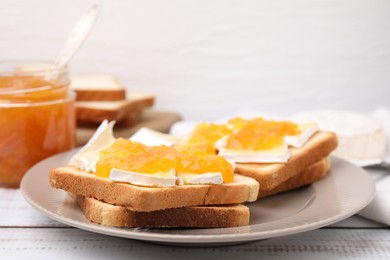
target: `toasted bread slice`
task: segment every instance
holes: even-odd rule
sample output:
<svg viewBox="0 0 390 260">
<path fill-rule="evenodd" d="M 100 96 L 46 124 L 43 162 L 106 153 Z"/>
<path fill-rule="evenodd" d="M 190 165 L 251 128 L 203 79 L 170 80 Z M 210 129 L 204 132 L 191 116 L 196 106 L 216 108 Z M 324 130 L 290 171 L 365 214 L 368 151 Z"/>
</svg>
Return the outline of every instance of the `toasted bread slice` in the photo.
<svg viewBox="0 0 390 260">
<path fill-rule="evenodd" d="M 182 207 L 205 205 L 234 204 L 252 201 L 257 199 L 259 188 L 258 182 L 251 178 L 239 175 L 235 175 L 235 182 L 217 185 L 184 185 L 172 187 L 147 187 L 132 185 L 127 183 L 117 182 L 105 178 L 97 177 L 93 174 L 85 172 L 75 167 L 68 166 L 59 168 L 52 169 L 49 174 L 52 187 L 59 188 L 69 192 L 103 201 L 110 204 L 123 206 L 135 211 L 151 211 Z"/>
<path fill-rule="evenodd" d="M 126 92 L 125 87 L 121 85 L 115 77 L 110 75 L 92 75 L 88 76 L 75 76 L 71 78 L 71 82 L 70 87 L 77 93 L 76 100 L 79 101 L 113 101 L 124 100 L 126 97 Z"/>
<path fill-rule="evenodd" d="M 77 202 L 86 218 L 92 222 L 108 226 L 132 228 L 171 227 L 210 228 L 218 228 L 244 226 L 249 224 L 250 215 L 249 208 L 241 204 L 231 205 L 205 206 L 199 206 L 175 208 L 148 212 L 133 211 L 121 206 L 116 206 L 90 198 L 78 195 L 70 194 Z M 282 183 L 274 189 L 268 190 L 260 190 L 258 198 L 261 198 L 298 188 L 312 183 L 325 177 L 330 169 L 330 161 L 327 156 L 296 175 Z"/>
<path fill-rule="evenodd" d="M 138 93 L 134 93 L 129 95 L 125 100 L 115 101 L 105 101 L 87 102 L 89 101 L 81 102 L 76 102 L 76 108 L 77 120 L 82 122 L 86 122 L 99 123 L 106 119 L 110 121 L 114 120 L 119 121 L 126 118 L 129 114 L 133 117 L 134 112 L 139 113 L 145 108 L 150 107 L 154 104 L 154 96 L 149 94 Z"/>
<path fill-rule="evenodd" d="M 299 188 L 313 183 L 320 180 L 326 176 L 330 169 L 330 161 L 329 157 L 325 157 L 292 177 L 289 179 L 283 182 L 276 187 L 268 190 L 264 189 L 260 189 L 258 197 L 261 198 L 276 194 L 287 191 Z"/>
<path fill-rule="evenodd" d="M 236 163 L 236 173 L 256 179 L 260 184 L 261 190 L 271 190 L 275 188 L 285 181 L 289 179 L 297 174 L 330 154 L 337 146 L 337 138 L 335 134 L 330 132 L 318 132 L 312 136 L 304 146 L 300 148 L 290 148 L 291 153 L 291 157 L 287 163 Z"/>
<path fill-rule="evenodd" d="M 236 205 L 216 206 L 200 206 L 176 208 L 147 212 L 139 212 L 130 210 L 120 206 L 116 206 L 96 200 L 92 198 L 88 198 L 78 195 L 72 195 L 83 212 L 84 216 L 92 222 L 108 226 L 132 228 L 172 227 L 205 228 L 218 228 L 244 226 L 249 224 L 250 213 L 248 207 L 240 204 Z"/>
</svg>

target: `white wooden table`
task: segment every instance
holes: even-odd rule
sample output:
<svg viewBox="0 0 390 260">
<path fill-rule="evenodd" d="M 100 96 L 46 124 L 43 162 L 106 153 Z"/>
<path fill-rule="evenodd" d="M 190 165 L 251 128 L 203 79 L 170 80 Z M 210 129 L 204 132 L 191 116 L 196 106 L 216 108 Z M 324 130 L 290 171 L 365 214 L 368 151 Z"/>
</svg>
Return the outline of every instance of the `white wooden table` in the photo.
<svg viewBox="0 0 390 260">
<path fill-rule="evenodd" d="M 99 23 L 70 67 L 75 74 L 114 73 L 130 91 L 140 90 L 156 94 L 158 101 L 156 107 L 180 112 L 187 119 L 212 119 L 246 108 L 285 114 L 308 110 L 330 108 L 369 111 L 381 106 L 388 106 L 389 89 L 390 43 L 388 1 L 357 0 L 353 1 L 261 1 L 251 0 L 244 4 L 237 1 L 207 1 L 207 6 L 195 1 L 153 1 L 106 1 Z M 325 228 L 295 235 L 264 240 L 228 247 L 196 248 L 165 246 L 97 234 L 66 226 L 42 215 L 25 202 L 18 190 L 0 189 L 0 260 L 7 259 L 148 259 L 239 259 L 390 259 L 390 231 L 388 227 L 355 216 Z M 52 59 L 63 44 L 72 25 L 86 7 L 85 1 L 22 1 L 3 0 L 0 9 L 0 25 L 2 30 L 1 51 L 4 59 Z M 55 21 L 54 27 L 46 21 Z"/>
<path fill-rule="evenodd" d="M 0 188 L 0 259 L 109 259 L 196 259 L 217 257 L 223 259 L 239 259 L 243 257 L 247 259 L 381 259 L 390 259 L 390 231 L 389 227 L 355 216 L 327 227 L 299 234 L 231 246 L 194 248 L 168 246 L 102 235 L 70 227 L 50 219 L 34 209 L 26 202 L 18 190 Z M 373 174 L 386 171 L 383 169 L 368 169 Z"/>
</svg>

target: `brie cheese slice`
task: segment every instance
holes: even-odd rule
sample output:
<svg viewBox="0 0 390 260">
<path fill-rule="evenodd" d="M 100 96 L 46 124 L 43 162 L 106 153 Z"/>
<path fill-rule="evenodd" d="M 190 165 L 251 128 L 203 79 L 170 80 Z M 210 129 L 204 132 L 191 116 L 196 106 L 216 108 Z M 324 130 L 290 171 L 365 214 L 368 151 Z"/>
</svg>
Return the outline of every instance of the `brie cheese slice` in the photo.
<svg viewBox="0 0 390 260">
<path fill-rule="evenodd" d="M 292 147 L 298 148 L 302 147 L 309 139 L 312 136 L 318 131 L 318 125 L 315 123 L 305 123 L 303 124 L 299 124 L 298 126 L 301 131 L 301 134 L 292 136 L 286 136 L 285 135 L 284 140 L 289 146 L 294 146 Z"/>
<path fill-rule="evenodd" d="M 132 136 L 128 139 L 134 142 L 138 142 L 144 144 L 148 146 L 159 146 L 161 145 L 172 146 L 178 143 L 179 142 L 179 138 L 175 136 L 167 134 L 161 133 L 157 131 L 147 128 L 144 127 L 139 130 Z"/>
<path fill-rule="evenodd" d="M 283 163 L 287 162 L 291 155 L 290 151 L 288 149 L 286 145 L 277 149 L 268 150 L 264 151 L 254 151 L 234 150 L 222 148 L 219 151 L 219 155 L 224 157 L 227 161 L 233 161 L 236 163 Z"/>
<path fill-rule="evenodd" d="M 222 184 L 223 182 L 223 178 L 221 173 L 219 172 L 211 172 L 209 173 L 196 174 L 190 173 L 180 173 L 178 174 L 181 179 L 182 179 L 183 183 L 188 185 L 191 184 Z"/>
<path fill-rule="evenodd" d="M 116 141 L 113 135 L 113 128 L 115 121 L 108 123 L 108 121 L 104 120 L 90 139 L 87 144 L 80 149 L 70 160 L 68 164 L 78 167 L 88 172 L 95 172 L 96 168 L 96 164 L 99 159 L 99 151 L 111 145 Z"/>
<path fill-rule="evenodd" d="M 291 154 L 286 143 L 280 146 L 267 150 L 257 150 L 259 151 L 251 150 L 239 150 L 226 148 L 226 143 L 228 136 L 225 136 L 216 142 L 216 147 L 218 150 L 218 155 L 223 156 L 226 160 L 230 162 L 241 163 L 283 163 L 287 162 L 291 155 Z"/>
<path fill-rule="evenodd" d="M 181 183 L 181 180 L 175 176 L 175 172 L 176 171 L 172 170 L 168 172 L 163 172 L 151 174 L 134 172 L 132 171 L 128 171 L 112 168 L 110 174 L 109 179 L 116 181 L 125 182 L 130 183 L 134 185 L 144 186 L 161 187 L 168 187 L 175 186 Z"/>
</svg>

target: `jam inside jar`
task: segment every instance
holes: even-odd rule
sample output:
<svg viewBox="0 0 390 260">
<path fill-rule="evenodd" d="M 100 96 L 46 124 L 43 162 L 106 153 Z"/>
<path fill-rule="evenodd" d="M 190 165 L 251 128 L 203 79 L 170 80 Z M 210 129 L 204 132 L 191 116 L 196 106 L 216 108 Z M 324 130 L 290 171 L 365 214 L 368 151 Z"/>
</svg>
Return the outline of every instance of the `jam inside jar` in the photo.
<svg viewBox="0 0 390 260">
<path fill-rule="evenodd" d="M 24 68 L 13 61 L 6 63 L 0 63 L 0 187 L 19 187 L 21 179 L 28 169 L 38 162 L 50 156 L 74 148 L 76 139 L 75 94 L 69 88 L 68 68 L 55 69 L 51 68 L 49 63 L 45 66 L 41 65 L 37 67 Z"/>
</svg>

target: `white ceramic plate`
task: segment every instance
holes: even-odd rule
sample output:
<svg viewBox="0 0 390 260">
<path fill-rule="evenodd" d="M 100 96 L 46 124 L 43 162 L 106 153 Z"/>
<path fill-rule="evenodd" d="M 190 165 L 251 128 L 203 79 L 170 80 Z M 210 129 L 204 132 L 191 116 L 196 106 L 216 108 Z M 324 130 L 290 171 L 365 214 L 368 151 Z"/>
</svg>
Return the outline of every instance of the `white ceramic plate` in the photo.
<svg viewBox="0 0 390 260">
<path fill-rule="evenodd" d="M 346 218 L 359 211 L 371 201 L 375 192 L 375 186 L 370 176 L 363 170 L 343 160 L 336 158 L 332 158 L 332 170 L 326 178 L 307 187 L 268 198 L 249 204 L 251 215 L 250 225 L 244 227 L 204 229 L 132 229 L 108 227 L 92 223 L 85 219 L 81 211 L 65 191 L 51 188 L 48 179 L 48 169 L 65 165 L 75 150 L 54 156 L 41 162 L 28 171 L 21 182 L 21 191 L 26 200 L 34 207 L 49 217 L 71 226 L 94 232 L 108 235 L 161 243 L 180 245 L 205 246 L 239 243 L 298 233 L 315 229 L 331 224 Z"/>
</svg>

